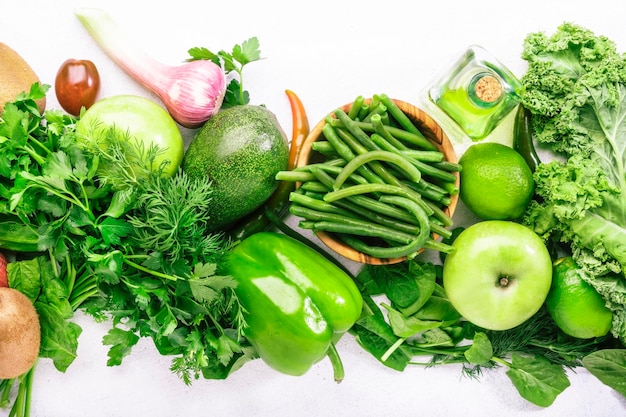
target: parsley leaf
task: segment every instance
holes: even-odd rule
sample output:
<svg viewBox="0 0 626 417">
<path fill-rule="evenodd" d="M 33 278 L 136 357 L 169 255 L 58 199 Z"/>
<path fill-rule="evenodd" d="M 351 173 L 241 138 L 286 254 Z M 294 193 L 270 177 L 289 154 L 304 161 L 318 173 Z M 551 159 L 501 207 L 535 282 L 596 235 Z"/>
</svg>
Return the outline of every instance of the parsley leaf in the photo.
<svg viewBox="0 0 626 417">
<path fill-rule="evenodd" d="M 190 57 L 186 61 L 203 60 L 209 60 L 217 65 L 221 66 L 227 76 L 234 72 L 237 75 L 229 81 L 223 103 L 221 108 L 226 108 L 235 106 L 248 104 L 250 100 L 248 91 L 243 88 L 243 67 L 252 62 L 261 60 L 260 43 L 256 37 L 252 37 L 245 41 L 240 45 L 235 45 L 230 53 L 222 49 L 215 53 L 204 47 L 195 47 L 188 50 Z"/>
</svg>

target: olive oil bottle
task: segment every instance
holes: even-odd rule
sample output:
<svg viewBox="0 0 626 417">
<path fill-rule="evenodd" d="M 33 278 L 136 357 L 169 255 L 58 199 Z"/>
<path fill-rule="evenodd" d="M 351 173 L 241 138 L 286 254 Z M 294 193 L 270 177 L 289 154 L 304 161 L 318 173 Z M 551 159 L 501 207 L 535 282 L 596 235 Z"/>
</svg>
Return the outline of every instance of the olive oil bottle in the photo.
<svg viewBox="0 0 626 417">
<path fill-rule="evenodd" d="M 472 140 L 477 141 L 485 138 L 514 107 L 519 104 L 522 85 L 512 72 L 480 46 L 470 46 L 465 53 L 428 91 L 429 99 L 448 115 Z"/>
</svg>

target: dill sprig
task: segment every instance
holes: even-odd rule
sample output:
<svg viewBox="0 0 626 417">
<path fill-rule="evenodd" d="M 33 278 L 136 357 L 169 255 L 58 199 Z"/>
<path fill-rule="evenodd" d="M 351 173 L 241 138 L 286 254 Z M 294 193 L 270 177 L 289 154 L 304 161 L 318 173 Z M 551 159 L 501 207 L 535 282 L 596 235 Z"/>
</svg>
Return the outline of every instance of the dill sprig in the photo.
<svg viewBox="0 0 626 417">
<path fill-rule="evenodd" d="M 128 218 L 129 223 L 134 227 L 133 237 L 138 247 L 167 254 L 168 259 L 174 262 L 185 256 L 190 256 L 194 262 L 207 258 L 224 248 L 226 243 L 221 235 L 207 232 L 209 217 L 208 212 L 213 191 L 209 177 L 191 179 L 184 171 L 180 170 L 172 177 L 151 175 L 141 185 L 142 189 Z"/>
</svg>

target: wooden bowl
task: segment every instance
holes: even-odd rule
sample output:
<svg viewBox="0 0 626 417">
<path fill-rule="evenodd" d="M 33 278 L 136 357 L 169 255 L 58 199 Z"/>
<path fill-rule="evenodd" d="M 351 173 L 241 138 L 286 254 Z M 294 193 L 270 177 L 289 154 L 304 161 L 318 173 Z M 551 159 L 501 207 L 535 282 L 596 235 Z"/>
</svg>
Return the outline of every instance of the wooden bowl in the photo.
<svg viewBox="0 0 626 417">
<path fill-rule="evenodd" d="M 394 99 L 393 101 L 416 125 L 428 140 L 433 143 L 438 150 L 444 154 L 445 160 L 456 163 L 458 160 L 454 149 L 447 136 L 439 124 L 421 109 L 409 103 Z M 319 231 L 314 234 L 329 248 L 345 258 L 361 263 L 378 265 L 399 263 L 405 261 L 408 257 L 390 258 L 377 258 L 356 250 L 337 239 L 331 233 Z M 311 163 L 323 161 L 324 157 L 317 152 L 312 150 L 312 143 L 323 137 L 322 129 L 326 123 L 324 118 L 311 130 L 302 147 L 296 166 L 300 167 Z M 450 198 L 450 203 L 444 210 L 448 216 L 452 217 L 458 202 L 458 193 Z M 348 112 L 351 107 L 352 102 L 339 107 Z M 460 186 L 460 175 L 456 172 L 456 186 Z M 364 103 L 369 103 L 372 99 L 366 99 Z M 334 118 L 334 110 L 329 115 Z M 435 234 L 433 238 L 439 238 Z"/>
</svg>

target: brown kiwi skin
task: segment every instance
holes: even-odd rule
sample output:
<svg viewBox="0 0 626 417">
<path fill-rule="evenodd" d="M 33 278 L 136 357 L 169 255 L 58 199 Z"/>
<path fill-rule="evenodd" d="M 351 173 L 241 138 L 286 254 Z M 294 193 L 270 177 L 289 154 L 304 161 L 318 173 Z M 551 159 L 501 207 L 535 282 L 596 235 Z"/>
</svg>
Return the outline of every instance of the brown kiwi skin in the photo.
<svg viewBox="0 0 626 417">
<path fill-rule="evenodd" d="M 36 309 L 27 296 L 15 289 L 3 286 L 0 290 L 0 379 L 10 379 L 15 378 L 29 371 L 36 362 L 39 354 L 41 338 L 40 322 Z"/>
<path fill-rule="evenodd" d="M 4 43 L 0 42 L 0 114 L 6 102 L 14 102 L 19 93 L 29 91 L 32 84 L 36 82 L 40 82 L 40 79 L 28 63 L 24 60 L 20 54 Z M 37 101 L 37 103 L 40 113 L 43 113 L 46 107 L 46 99 L 45 97 Z"/>
</svg>

